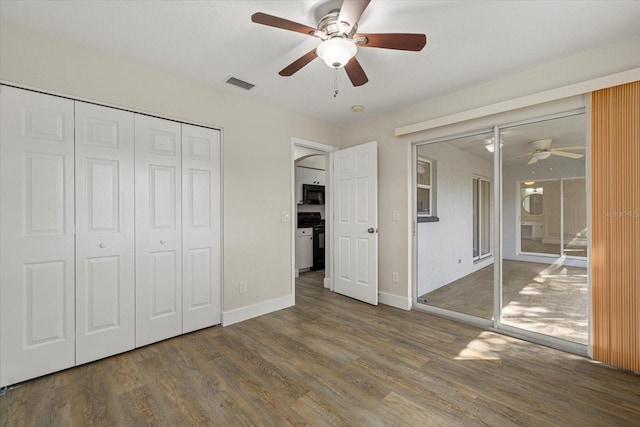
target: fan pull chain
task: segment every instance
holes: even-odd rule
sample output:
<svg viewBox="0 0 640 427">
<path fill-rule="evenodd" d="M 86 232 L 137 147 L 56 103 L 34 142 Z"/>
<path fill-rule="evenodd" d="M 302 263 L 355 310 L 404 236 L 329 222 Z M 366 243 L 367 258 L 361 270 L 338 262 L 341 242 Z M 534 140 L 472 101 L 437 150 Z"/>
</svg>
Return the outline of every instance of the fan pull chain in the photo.
<svg viewBox="0 0 640 427">
<path fill-rule="evenodd" d="M 339 92 L 338 89 L 337 76 L 338 70 L 336 67 L 334 70 L 334 93 L 333 97 L 336 98 Z"/>
</svg>

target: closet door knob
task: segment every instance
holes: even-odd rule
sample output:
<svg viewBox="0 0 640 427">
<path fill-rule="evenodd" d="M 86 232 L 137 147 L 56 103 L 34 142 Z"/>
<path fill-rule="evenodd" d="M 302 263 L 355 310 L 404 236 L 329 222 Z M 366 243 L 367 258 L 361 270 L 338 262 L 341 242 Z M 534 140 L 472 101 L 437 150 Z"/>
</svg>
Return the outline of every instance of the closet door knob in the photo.
<svg viewBox="0 0 640 427">
<path fill-rule="evenodd" d="M 164 240 L 160 240 L 160 244 L 164 244 L 167 242 Z"/>
<path fill-rule="evenodd" d="M 107 246 L 103 243 L 99 243 L 99 248 L 104 248 Z"/>
</svg>

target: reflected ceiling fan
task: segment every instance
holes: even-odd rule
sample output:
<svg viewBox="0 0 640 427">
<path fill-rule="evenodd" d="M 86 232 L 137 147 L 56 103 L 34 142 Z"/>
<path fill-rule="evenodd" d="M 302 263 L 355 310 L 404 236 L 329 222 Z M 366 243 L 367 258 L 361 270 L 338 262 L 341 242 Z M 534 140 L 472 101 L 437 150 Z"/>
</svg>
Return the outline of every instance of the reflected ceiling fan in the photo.
<svg viewBox="0 0 640 427">
<path fill-rule="evenodd" d="M 585 149 L 585 146 L 580 146 L 562 147 L 562 149 L 555 149 L 551 148 L 552 139 L 544 139 L 531 142 L 532 147 L 534 151 L 529 152 L 525 156 L 532 156 L 528 163 L 529 166 L 536 163 L 540 160 L 548 159 L 552 155 L 560 156 L 575 159 L 583 158 L 585 154 L 573 153 L 564 150 L 572 150 Z"/>
<path fill-rule="evenodd" d="M 317 47 L 296 60 L 279 72 L 280 76 L 291 76 L 319 56 L 329 66 L 336 69 L 344 67 L 349 78 L 354 86 L 360 86 L 366 84 L 368 79 L 361 65 L 355 57 L 358 47 L 370 47 L 411 51 L 420 51 L 426 44 L 426 38 L 425 34 L 399 33 L 387 33 L 365 34 L 357 33 L 358 21 L 371 0 L 344 0 L 340 9 L 333 9 L 321 19 L 315 29 L 311 27 L 271 15 L 259 12 L 252 15 L 251 20 L 256 23 L 301 33 L 318 38 L 322 40 Z"/>
</svg>

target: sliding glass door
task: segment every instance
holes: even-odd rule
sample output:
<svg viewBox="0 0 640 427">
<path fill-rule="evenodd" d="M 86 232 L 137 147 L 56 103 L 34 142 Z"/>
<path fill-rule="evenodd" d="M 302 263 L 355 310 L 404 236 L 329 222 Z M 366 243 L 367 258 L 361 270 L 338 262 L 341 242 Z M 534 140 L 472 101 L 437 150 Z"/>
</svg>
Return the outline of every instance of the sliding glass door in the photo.
<svg viewBox="0 0 640 427">
<path fill-rule="evenodd" d="M 586 126 L 584 112 L 575 112 L 509 125 L 497 126 L 493 130 L 416 145 L 415 179 L 417 268 L 416 307 L 525 336 L 547 343 L 555 340 L 583 345 L 588 342 L 587 248 L 588 234 L 586 178 Z M 500 259 L 494 259 L 496 246 L 499 250 Z"/>
<path fill-rule="evenodd" d="M 580 114 L 518 125 L 500 129 L 504 144 L 502 152 L 502 241 L 501 324 L 533 333 L 584 344 L 588 342 L 587 266 L 586 261 L 587 210 L 585 181 L 586 171 L 585 157 L 586 141 L 584 114 Z"/>
</svg>

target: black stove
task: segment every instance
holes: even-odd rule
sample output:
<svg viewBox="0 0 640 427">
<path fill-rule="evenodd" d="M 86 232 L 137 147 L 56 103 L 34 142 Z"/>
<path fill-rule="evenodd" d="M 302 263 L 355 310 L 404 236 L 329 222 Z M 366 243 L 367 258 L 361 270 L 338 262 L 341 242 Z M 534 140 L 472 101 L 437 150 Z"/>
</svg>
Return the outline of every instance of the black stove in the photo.
<svg viewBox="0 0 640 427">
<path fill-rule="evenodd" d="M 324 221 L 321 217 L 320 212 L 298 212 L 297 217 L 297 228 L 306 228 L 320 226 L 324 227 Z"/>
</svg>

